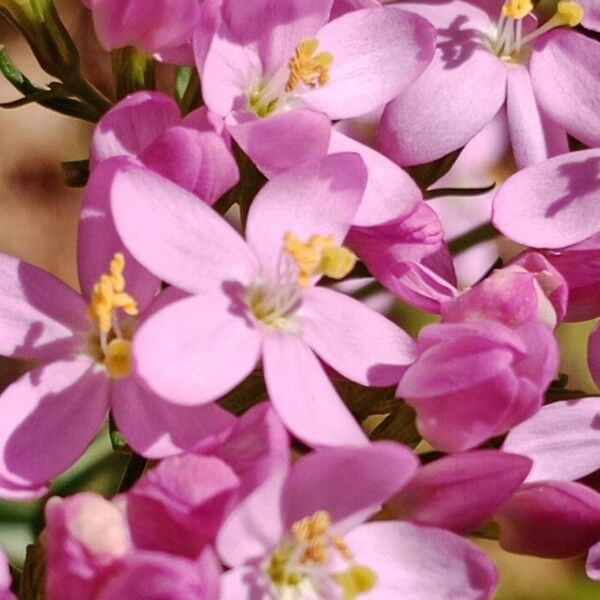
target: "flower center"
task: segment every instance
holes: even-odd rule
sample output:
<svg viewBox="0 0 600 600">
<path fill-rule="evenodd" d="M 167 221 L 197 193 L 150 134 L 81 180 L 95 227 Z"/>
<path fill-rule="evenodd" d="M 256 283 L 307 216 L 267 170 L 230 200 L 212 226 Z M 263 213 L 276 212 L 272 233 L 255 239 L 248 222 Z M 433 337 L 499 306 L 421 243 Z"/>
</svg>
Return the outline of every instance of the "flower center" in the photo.
<svg viewBox="0 0 600 600">
<path fill-rule="evenodd" d="M 531 43 L 540 36 L 555 28 L 563 26 L 576 27 L 581 21 L 583 17 L 583 9 L 576 1 L 562 0 L 558 3 L 556 12 L 551 18 L 538 28 L 523 36 L 523 20 L 532 13 L 534 7 L 531 0 L 507 0 L 502 9 L 501 16 L 497 26 L 497 34 L 491 44 L 493 52 L 500 58 L 509 62 L 519 62 L 523 48 Z"/>
<path fill-rule="evenodd" d="M 331 517 L 326 511 L 318 511 L 313 515 L 300 520 L 293 524 L 289 535 L 271 554 L 264 565 L 264 571 L 270 582 L 273 595 L 280 600 L 299 600 L 317 597 L 333 599 L 353 600 L 362 594 L 371 591 L 375 586 L 377 577 L 374 571 L 368 567 L 355 563 L 352 554 L 343 538 L 331 532 Z M 339 566 L 340 560 L 347 565 L 347 569 L 341 571 L 334 568 L 334 559 Z"/>
<path fill-rule="evenodd" d="M 284 236 L 275 276 L 271 280 L 260 279 L 248 289 L 245 299 L 248 307 L 256 319 L 269 328 L 291 331 L 297 331 L 297 324 L 294 320 L 294 314 L 301 301 L 301 290 L 309 286 L 312 277 L 322 275 L 335 279 L 341 279 L 349 273 L 356 263 L 356 256 L 347 248 L 335 245 L 333 236 L 326 236 L 319 234 L 311 235 L 307 242 L 303 242 L 293 234 L 288 232 Z"/>
<path fill-rule="evenodd" d="M 97 283 L 93 286 L 91 301 L 88 307 L 88 319 L 95 325 L 88 337 L 87 350 L 96 360 L 104 365 L 109 376 L 115 379 L 119 379 L 129 376 L 131 369 L 131 328 L 120 323 L 118 313 L 120 308 L 125 314 L 133 317 L 138 315 L 137 304 L 133 297 L 125 292 L 126 283 L 123 274 L 125 266 L 125 259 L 122 253 L 116 253 L 110 263 L 109 272 L 102 275 Z"/>
<path fill-rule="evenodd" d="M 317 53 L 319 43 L 317 39 L 312 38 L 301 41 L 297 46 L 293 55 L 283 67 L 279 69 L 269 81 L 260 83 L 251 90 L 248 96 L 248 110 L 263 118 L 272 114 L 283 106 L 300 88 L 311 89 L 325 85 L 329 80 L 329 70 L 333 60 L 332 54 L 328 52 Z"/>
</svg>

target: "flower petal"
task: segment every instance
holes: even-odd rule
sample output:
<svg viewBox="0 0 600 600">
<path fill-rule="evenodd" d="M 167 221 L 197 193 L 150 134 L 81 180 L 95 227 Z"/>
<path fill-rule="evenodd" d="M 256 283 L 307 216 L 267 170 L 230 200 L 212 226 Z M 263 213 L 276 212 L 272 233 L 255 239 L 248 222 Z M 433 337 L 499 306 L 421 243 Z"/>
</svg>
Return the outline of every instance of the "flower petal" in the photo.
<svg viewBox="0 0 600 600">
<path fill-rule="evenodd" d="M 2 304 L 0 312 L 0 354 L 19 358 L 45 360 L 67 355 L 74 350 L 80 342 L 75 333 L 79 331 L 85 331 L 89 326 L 86 316 L 87 307 L 81 296 L 61 281 L 44 271 L 8 255 L 0 254 L 0 300 Z"/>
<path fill-rule="evenodd" d="M 283 240 L 286 233 L 290 232 L 304 242 L 313 234 L 332 235 L 336 246 L 343 243 L 362 198 L 367 180 L 367 173 L 362 159 L 356 154 L 342 153 L 327 156 L 317 161 L 301 165 L 274 178 L 263 187 L 252 204 L 249 212 L 246 231 L 247 241 L 259 258 L 262 268 L 268 273 L 275 273 L 283 247 Z"/>
<path fill-rule="evenodd" d="M 260 333 L 238 306 L 239 301 L 222 291 L 188 298 L 172 303 L 144 322 L 136 333 L 133 342 L 133 350 L 136 372 L 151 389 L 163 398 L 185 406 L 194 406 L 211 402 L 226 393 L 247 376 L 257 363 L 260 355 L 261 338 Z"/>
<path fill-rule="evenodd" d="M 335 119 L 356 117 L 382 106 L 400 94 L 425 70 L 432 59 L 435 47 L 435 29 L 423 18 L 395 7 L 379 7 L 354 11 L 328 23 L 317 33 L 316 38 L 319 42 L 319 51 L 329 52 L 333 57 L 327 84 L 305 93 L 302 97 L 309 105 Z"/>
<path fill-rule="evenodd" d="M 600 581 L 600 541 L 589 550 L 586 566 L 586 572 L 589 578 L 594 579 L 592 580 Z"/>
<path fill-rule="evenodd" d="M 104 372 L 96 370 L 92 360 L 83 356 L 76 359 L 58 361 L 33 370 L 8 387 L 0 397 L 0 476 L 17 485 L 30 486 L 43 485 L 70 466 L 81 455 L 97 434 L 108 409 L 108 380 Z"/>
<path fill-rule="evenodd" d="M 526 481 L 559 480 L 576 480 L 600 468 L 600 399 L 595 397 L 554 403 L 545 406 L 531 418 L 511 429 L 503 445 L 503 450 L 529 457 L 534 463 Z"/>
<path fill-rule="evenodd" d="M 600 231 L 600 214 L 597 208 L 600 201 L 600 152 L 596 150 L 587 150 L 562 155 L 520 171 L 508 179 L 500 189 L 494 200 L 493 223 L 505 235 L 514 241 L 536 248 L 561 248 L 584 240 Z"/>
<path fill-rule="evenodd" d="M 265 336 L 263 343 L 263 366 L 269 395 L 276 410 L 290 432 L 309 445 L 315 446 L 363 445 L 367 442 L 366 437 L 336 392 L 315 356 L 306 344 L 294 334 L 273 333 Z"/>
<path fill-rule="evenodd" d="M 405 600 L 421 600 L 428 598 L 439 600 L 486 600 L 490 598 L 497 584 L 498 574 L 493 564 L 482 551 L 466 540 L 448 531 L 398 522 L 376 522 L 362 525 L 344 536 L 357 564 L 372 568 L 377 577 L 376 587 L 364 597 L 370 600 L 389 600 L 396 597 Z"/>
<path fill-rule="evenodd" d="M 304 341 L 314 350 L 321 359 L 347 378 L 367 386 L 387 386 L 397 384 L 407 365 L 411 364 L 416 358 L 415 343 L 400 327 L 359 301 L 332 290 L 318 287 L 314 287 L 305 291 L 298 315 Z"/>
<path fill-rule="evenodd" d="M 243 240 L 226 221 L 192 194 L 150 170 L 130 162 L 114 175 L 111 189 L 112 209 L 116 227 L 126 246 L 140 263 L 157 276 L 185 291 L 196 292 L 218 290 L 224 280 L 231 279 L 247 284 L 253 279 L 256 271 L 255 260 Z"/>
</svg>

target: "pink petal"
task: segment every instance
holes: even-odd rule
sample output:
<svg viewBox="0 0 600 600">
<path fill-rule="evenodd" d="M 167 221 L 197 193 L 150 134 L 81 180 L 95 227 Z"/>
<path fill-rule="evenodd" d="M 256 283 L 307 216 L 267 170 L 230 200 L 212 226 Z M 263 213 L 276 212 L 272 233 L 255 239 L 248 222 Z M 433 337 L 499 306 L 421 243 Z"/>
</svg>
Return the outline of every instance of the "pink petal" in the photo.
<svg viewBox="0 0 600 600">
<path fill-rule="evenodd" d="M 362 445 L 366 443 L 366 436 L 343 403 L 314 355 L 305 342 L 294 334 L 280 333 L 273 333 L 265 336 L 263 343 L 263 366 L 270 398 L 276 410 L 290 432 L 307 444 L 313 446 Z"/>
<path fill-rule="evenodd" d="M 583 7 L 584 10 L 583 25 L 587 28 L 591 29 L 595 31 L 600 31 L 600 7 L 595 0 L 579 0 L 579 4 Z"/>
<path fill-rule="evenodd" d="M 0 313 L 0 355 L 30 359 L 45 360 L 67 355 L 74 350 L 81 341 L 75 334 L 79 331 L 85 331 L 89 326 L 86 316 L 87 307 L 81 296 L 65 284 L 46 272 L 10 256 L 0 254 L 0 299 L 2 306 Z"/>
<path fill-rule="evenodd" d="M 575 480 L 595 471 L 600 467 L 600 398 L 583 398 L 578 400 L 556 402 L 545 406 L 531 418 L 510 431 L 503 445 L 503 450 L 529 457 L 534 463 L 526 481 L 557 480 Z"/>
<path fill-rule="evenodd" d="M 142 152 L 149 144 L 170 127 L 177 125 L 181 119 L 179 108 L 173 99 L 163 94 L 156 92 L 143 91 L 132 94 L 120 102 L 100 119 L 94 131 L 90 153 L 90 160 L 92 169 L 100 162 L 114 156 L 135 156 Z"/>
<path fill-rule="evenodd" d="M 114 175 L 111 188 L 112 210 L 117 230 L 128 248 L 140 263 L 160 278 L 185 291 L 196 292 L 218 289 L 224 280 L 230 279 L 244 283 L 252 282 L 256 269 L 254 259 L 243 240 L 224 219 L 190 193 L 172 182 L 149 170 L 133 163 L 129 164 Z"/>
<path fill-rule="evenodd" d="M 353 225 L 364 227 L 381 224 L 402 218 L 412 213 L 422 200 L 422 193 L 416 184 L 405 171 L 381 154 L 341 133 L 336 130 L 332 130 L 328 153 L 332 154 L 340 152 L 354 152 L 359 154 L 365 163 L 368 175 L 367 183 L 362 202 L 354 218 Z"/>
<path fill-rule="evenodd" d="M 249 600 L 272 600 L 272 596 L 268 590 L 264 587 L 265 581 L 265 577 L 258 569 L 251 567 L 238 567 L 228 571 L 221 576 L 220 583 L 220 600 L 239 600 L 242 598 Z"/>
<path fill-rule="evenodd" d="M 267 177 L 272 177 L 303 163 L 319 159 L 326 154 L 331 132 L 331 123 L 328 117 L 314 110 L 299 108 L 261 119 L 249 113 L 240 112 L 233 115 L 228 121 L 228 130 L 237 143 Z"/>
<path fill-rule="evenodd" d="M 531 73 L 534 89 L 540 105 L 552 120 L 557 123 L 570 134 L 589 146 L 597 146 L 600 142 L 600 126 L 598 122 L 597 115 L 600 110 L 600 86 L 598 82 L 600 75 L 600 42 L 565 28 L 548 33 L 536 42 L 531 60 Z"/>
<path fill-rule="evenodd" d="M 522 483 L 531 467 L 531 461 L 524 457 L 493 450 L 482 450 L 446 456 L 419 469 L 412 479 L 388 505 L 393 507 L 395 518 L 452 530 L 458 533 L 467 533 L 477 525 L 493 517 L 495 513 L 512 495 Z"/>
<path fill-rule="evenodd" d="M 521 168 L 544 161 L 548 158 L 548 151 L 546 147 L 541 115 L 537 104 L 528 69 L 522 65 L 517 65 L 509 70 L 507 82 L 507 114 L 512 148 L 517 168 Z"/>
<path fill-rule="evenodd" d="M 124 276 L 126 281 L 126 291 L 136 300 L 139 309 L 143 311 L 149 304 L 158 291 L 160 281 L 133 258 L 121 240 L 115 228 L 111 212 L 110 202 L 113 183 L 121 171 L 132 164 L 131 159 L 123 157 L 115 157 L 104 161 L 93 170 L 84 194 L 78 227 L 77 250 L 78 273 L 81 287 L 85 298 L 91 300 L 94 285 L 99 281 L 101 276 L 109 271 L 110 263 L 116 252 L 123 253 L 125 260 Z"/>
<path fill-rule="evenodd" d="M 397 384 L 407 365 L 411 364 L 416 358 L 415 343 L 406 333 L 391 321 L 359 301 L 332 290 L 318 287 L 314 287 L 305 291 L 298 315 L 304 341 L 312 348 L 321 359 L 347 378 L 367 386 L 387 386 Z M 352 328 L 348 327 L 348 323 L 353 323 Z"/>
<path fill-rule="evenodd" d="M 512 497 L 496 516 L 501 526 L 500 545 L 504 550 L 521 554 L 527 554 L 549 558 L 564 558 L 581 554 L 600 539 L 600 494 L 578 483 L 566 482 L 541 482 L 526 485 Z"/>
<path fill-rule="evenodd" d="M 195 407 L 183 407 L 164 400 L 147 389 L 133 378 L 129 377 L 115 383 L 111 397 L 113 414 L 118 428 L 129 445 L 139 454 L 152 459 L 156 459 L 178 454 L 189 449 L 200 442 L 207 443 L 211 440 L 221 440 L 234 426 L 235 418 L 217 405 L 213 403 Z"/>
<path fill-rule="evenodd" d="M 390 496 L 396 492 L 410 479 L 419 464 L 415 455 L 403 445 L 390 442 L 381 442 L 358 448 L 329 448 L 317 450 L 300 459 L 292 468 L 282 492 L 282 508 L 286 527 L 290 527 L 295 522 L 320 510 L 325 510 L 330 514 L 336 530 L 340 532 L 348 531 L 373 515 Z M 357 481 L 358 485 L 348 487 L 348 481 Z"/>
<path fill-rule="evenodd" d="M 261 334 L 241 310 L 238 300 L 221 291 L 192 297 L 170 304 L 143 323 L 135 335 L 133 345 L 136 372 L 149 386 L 158 395 L 175 403 L 187 406 L 197 406 L 215 400 L 229 391 L 249 374 L 256 365 L 260 356 Z"/>
<path fill-rule="evenodd" d="M 4 479 L 0 476 L 0 498 L 10 501 L 19 502 L 25 502 L 43 497 L 49 490 L 48 485 L 38 486 L 23 486 Z M 3 600 L 0 596 L 0 600 Z"/>
<path fill-rule="evenodd" d="M 358 10 L 347 14 L 325 25 L 316 35 L 320 49 L 331 53 L 333 57 L 329 80 L 326 85 L 307 92 L 302 97 L 311 106 L 325 113 L 332 119 L 356 117 L 382 106 L 400 94 L 426 69 L 432 58 L 435 46 L 435 30 L 425 19 L 395 7 Z"/>
<path fill-rule="evenodd" d="M 500 189 L 494 200 L 493 223 L 505 235 L 514 241 L 536 248 L 561 248 L 581 241 L 600 231 L 600 214 L 597 209 L 600 198 L 600 185 L 597 180 L 597 171 L 600 164 L 600 154 L 598 150 L 587 150 L 563 155 L 522 170 L 508 179 Z"/>
<path fill-rule="evenodd" d="M 334 0 L 333 6 L 331 10 L 331 20 L 349 12 L 363 8 L 370 8 L 380 6 L 379 0 Z"/>
<path fill-rule="evenodd" d="M 364 192 L 367 178 L 366 168 L 359 155 L 342 153 L 327 156 L 317 161 L 301 165 L 274 178 L 263 187 L 253 202 L 249 212 L 246 231 L 247 241 L 258 257 L 265 272 L 275 273 L 283 247 L 283 240 L 286 233 L 290 232 L 304 242 L 313 234 L 332 235 L 335 244 L 342 244 L 347 234 Z"/>
<path fill-rule="evenodd" d="M 229 515 L 222 527 L 217 538 L 216 547 L 220 557 L 225 564 L 231 567 L 239 566 L 253 559 L 261 557 L 278 543 L 283 533 L 284 529 L 281 512 L 281 492 L 287 472 L 287 467 L 282 467 L 273 471 L 272 475 L 260 486 L 253 491 L 246 499 L 235 507 Z"/>
<path fill-rule="evenodd" d="M 586 566 L 586 572 L 589 578 L 594 579 L 592 580 L 600 581 L 600 541 L 589 550 Z"/>
<path fill-rule="evenodd" d="M 597 324 L 590 334 L 588 341 L 588 347 L 587 360 L 590 373 L 597 386 L 600 381 L 600 328 Z"/>
<path fill-rule="evenodd" d="M 373 569 L 377 577 L 376 587 L 366 596 L 371 600 L 388 600 L 395 598 L 406 600 L 422 600 L 426 599 L 449 600 L 488 600 L 495 589 L 498 579 L 497 570 L 484 553 L 469 542 L 454 534 L 443 530 L 398 522 L 377 522 L 362 525 L 345 536 L 346 541 L 357 563 Z"/>
<path fill-rule="evenodd" d="M 108 389 L 109 381 L 103 371 L 97 370 L 91 359 L 82 356 L 73 360 L 63 360 L 35 369 L 19 379 L 5 390 L 0 399 L 0 476 L 15 484 L 27 486 L 40 486 L 65 470 L 82 454 L 98 432 L 108 408 Z"/>
</svg>

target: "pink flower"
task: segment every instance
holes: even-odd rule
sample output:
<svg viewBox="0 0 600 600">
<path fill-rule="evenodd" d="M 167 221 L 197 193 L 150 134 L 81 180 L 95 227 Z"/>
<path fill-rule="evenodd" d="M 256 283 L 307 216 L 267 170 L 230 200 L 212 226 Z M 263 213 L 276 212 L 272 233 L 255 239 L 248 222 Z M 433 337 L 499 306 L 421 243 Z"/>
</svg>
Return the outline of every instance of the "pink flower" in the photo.
<svg viewBox="0 0 600 600">
<path fill-rule="evenodd" d="M 192 297 L 164 309 L 138 331 L 134 346 L 137 373 L 153 390 L 176 403 L 187 406 L 209 402 L 228 392 L 262 361 L 270 398 L 288 429 L 310 445 L 364 443 L 365 435 L 345 408 L 316 358 L 315 353 L 342 375 L 369 386 L 393 385 L 413 358 L 414 343 L 401 329 L 359 302 L 327 288 L 314 286 L 322 274 L 340 278 L 354 263 L 353 254 L 341 246 L 360 203 L 367 175 L 359 157 L 342 153 L 303 165 L 268 182 L 251 204 L 245 241 L 222 219 L 185 190 L 131 163 L 115 174 L 111 187 L 114 219 L 128 247 L 142 263 L 161 278 L 190 293 Z"/>
<path fill-rule="evenodd" d="M 318 450 L 302 458 L 289 470 L 275 475 L 237 507 L 224 524 L 216 543 L 220 558 L 233 569 L 222 576 L 221 600 L 255 597 L 275 599 L 290 597 L 339 599 L 351 597 L 419 599 L 433 597 L 441 599 L 487 599 L 495 588 L 497 575 L 494 568 L 484 554 L 466 541 L 448 531 L 398 522 L 365 522 L 392 493 L 403 485 L 414 471 L 417 463 L 414 456 L 400 444 L 379 443 L 361 448 L 341 448 Z"/>
<path fill-rule="evenodd" d="M 584 12 L 576 1 L 560 1 L 553 17 L 542 25 L 532 16 L 533 2 L 519 3 L 513 0 L 488 2 L 469 2 L 455 0 L 451 2 L 403 2 L 402 7 L 428 19 L 436 26 L 438 34 L 437 49 L 431 64 L 415 84 L 388 105 L 382 119 L 379 140 L 386 154 L 402 165 L 424 164 L 465 146 L 506 104 L 513 152 L 519 168 L 542 161 L 549 156 L 568 151 L 566 132 L 589 145 L 596 145 L 600 139 L 596 105 L 600 43 L 571 29 L 581 21 Z"/>
<path fill-rule="evenodd" d="M 558 353 L 556 341 L 545 325 L 534 321 L 512 328 L 493 320 L 480 320 L 475 322 L 433 324 L 422 329 L 417 344 L 417 361 L 407 369 L 398 386 L 397 394 L 417 410 L 417 425 L 424 438 L 434 446 L 444 451 L 455 452 L 469 449 L 495 435 L 502 434 L 540 410 L 544 392 L 555 374 L 558 364 Z"/>
<path fill-rule="evenodd" d="M 90 153 L 91 169 L 95 168 L 99 163 L 116 156 L 136 157 L 142 164 L 192 192 L 211 205 L 239 181 L 239 170 L 231 152 L 231 140 L 220 118 L 203 108 L 194 111 L 182 119 L 178 105 L 169 97 L 159 93 L 145 91 L 132 94 L 120 102 L 101 118 L 94 131 Z"/>
<path fill-rule="evenodd" d="M 5 556 L 3 551 L 0 548 L 0 600 L 16 600 L 14 595 L 10 592 L 11 582 L 11 578 L 8 563 Z"/>
<path fill-rule="evenodd" d="M 332 0 L 291 0 L 277 5 L 276 10 L 269 0 L 259 0 L 252 3 L 225 2 L 222 14 L 223 22 L 213 38 L 205 58 L 204 45 L 197 37 L 197 61 L 202 74 L 204 99 L 210 109 L 226 119 L 227 127 L 238 144 L 267 176 L 320 156 L 326 152 L 331 129 L 331 120 L 363 114 L 388 102 L 413 82 L 429 63 L 434 47 L 434 30 L 424 19 L 394 7 L 378 7 L 352 11 L 328 23 Z"/>
</svg>

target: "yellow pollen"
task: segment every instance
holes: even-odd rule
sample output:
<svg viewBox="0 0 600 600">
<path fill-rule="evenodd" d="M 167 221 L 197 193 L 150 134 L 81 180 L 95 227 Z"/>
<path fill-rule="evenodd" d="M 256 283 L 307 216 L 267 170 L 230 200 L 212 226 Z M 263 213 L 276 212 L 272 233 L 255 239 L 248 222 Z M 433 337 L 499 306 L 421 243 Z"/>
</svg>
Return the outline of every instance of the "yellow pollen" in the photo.
<svg viewBox="0 0 600 600">
<path fill-rule="evenodd" d="M 284 237 L 284 248 L 298 266 L 299 271 L 298 280 L 301 287 L 307 287 L 312 276 L 322 274 L 334 279 L 342 279 L 352 270 L 356 263 L 357 258 L 350 250 L 342 246 L 335 246 L 333 236 L 325 236 L 317 234 L 311 236 L 307 242 L 303 242 L 291 233 L 287 233 Z"/>
<path fill-rule="evenodd" d="M 376 586 L 377 576 L 373 570 L 363 565 L 353 565 L 347 570 L 336 575 L 336 581 L 342 589 L 344 593 L 344 600 L 353 600 L 361 594 L 371 591 Z"/>
<path fill-rule="evenodd" d="M 92 321 L 97 321 L 100 332 L 109 333 L 112 328 L 112 318 L 115 311 L 121 308 L 127 315 L 134 316 L 138 314 L 137 304 L 133 297 L 125 292 L 125 280 L 123 276 L 123 272 L 125 265 L 125 259 L 122 253 L 116 253 L 111 261 L 109 273 L 101 276 L 99 281 L 94 285 L 91 302 L 88 308 L 88 318 Z"/>
<path fill-rule="evenodd" d="M 581 23 L 584 15 L 584 11 L 580 4 L 574 1 L 561 0 L 557 6 L 557 12 L 553 18 L 570 27 L 575 27 Z"/>
<path fill-rule="evenodd" d="M 119 338 L 115 338 L 108 343 L 107 350 L 105 354 L 104 363 L 110 377 L 114 379 L 121 379 L 127 377 L 131 371 L 131 341 Z"/>
<path fill-rule="evenodd" d="M 319 41 L 315 37 L 301 41 L 295 49 L 294 56 L 288 61 L 288 66 L 290 73 L 285 89 L 286 92 L 292 92 L 301 83 L 312 89 L 316 87 L 325 85 L 329 80 L 329 70 L 333 60 L 332 54 L 328 52 L 322 52 L 315 55 L 319 45 Z"/>
<path fill-rule="evenodd" d="M 502 9 L 502 15 L 507 18 L 518 19 L 522 19 L 532 12 L 534 7 L 531 0 L 508 0 Z"/>
</svg>

